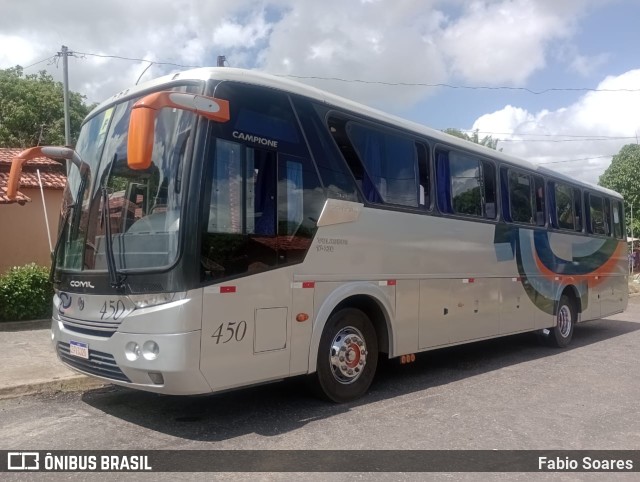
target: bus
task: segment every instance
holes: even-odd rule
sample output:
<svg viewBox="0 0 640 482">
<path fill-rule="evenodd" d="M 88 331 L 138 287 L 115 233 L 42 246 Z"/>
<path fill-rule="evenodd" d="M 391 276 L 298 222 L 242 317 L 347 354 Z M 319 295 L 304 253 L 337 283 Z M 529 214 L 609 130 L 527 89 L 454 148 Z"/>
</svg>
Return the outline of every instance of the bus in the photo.
<svg viewBox="0 0 640 482">
<path fill-rule="evenodd" d="M 95 108 L 84 121 L 76 147 L 37 147 L 16 158 L 8 194 L 15 195 L 22 161 L 39 154 L 67 161 L 69 168 L 51 274 L 55 290 L 52 319 L 52 341 L 61 363 L 77 371 L 117 385 L 166 394 L 205 394 L 306 374 L 327 399 L 340 404 L 365 395 L 382 357 L 411 363 L 419 352 L 525 332 L 535 332 L 551 346 L 567 347 L 577 324 L 624 311 L 628 300 L 627 250 L 622 196 L 615 192 L 580 181 L 545 168 L 381 112 L 308 86 L 257 72 L 228 68 L 206 68 L 170 75 L 121 92 Z"/>
</svg>

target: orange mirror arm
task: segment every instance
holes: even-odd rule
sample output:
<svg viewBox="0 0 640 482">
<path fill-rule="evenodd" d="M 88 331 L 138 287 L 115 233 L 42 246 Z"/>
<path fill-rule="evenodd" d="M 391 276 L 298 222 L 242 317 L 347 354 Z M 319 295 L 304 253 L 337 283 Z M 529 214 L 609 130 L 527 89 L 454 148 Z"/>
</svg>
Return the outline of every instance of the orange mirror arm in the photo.
<svg viewBox="0 0 640 482">
<path fill-rule="evenodd" d="M 230 118 L 229 102 L 226 100 L 213 98 L 195 94 L 167 91 L 163 91 L 150 94 L 140 99 L 133 105 L 129 123 L 127 146 L 128 157 L 127 162 L 130 169 L 143 170 L 151 167 L 154 138 L 155 123 L 157 111 L 163 108 L 172 108 L 195 113 L 217 122 L 227 122 Z"/>
<path fill-rule="evenodd" d="M 42 151 L 42 147 L 39 146 L 26 149 L 13 158 L 7 187 L 7 197 L 11 200 L 15 200 L 20 184 L 20 180 L 22 172 L 22 168 L 24 163 L 32 159 L 43 156 Z"/>
<path fill-rule="evenodd" d="M 168 91 L 162 91 L 147 95 L 134 104 L 133 109 L 142 108 L 147 108 L 157 110 L 164 108 L 175 108 L 192 112 L 218 122 L 225 122 L 230 119 L 229 102 L 225 100 L 221 99 L 212 98 L 200 95 Z"/>
</svg>

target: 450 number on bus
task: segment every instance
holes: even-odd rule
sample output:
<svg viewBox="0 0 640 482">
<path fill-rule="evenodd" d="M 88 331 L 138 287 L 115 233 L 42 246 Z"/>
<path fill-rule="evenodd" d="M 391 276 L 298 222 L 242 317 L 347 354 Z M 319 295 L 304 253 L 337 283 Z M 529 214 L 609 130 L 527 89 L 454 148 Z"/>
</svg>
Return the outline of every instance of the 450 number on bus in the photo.
<svg viewBox="0 0 640 482">
<path fill-rule="evenodd" d="M 220 324 L 211 336 L 216 339 L 216 344 L 225 344 L 232 341 L 239 342 L 243 340 L 247 331 L 247 322 L 243 320 L 239 322 L 229 322 Z"/>
</svg>

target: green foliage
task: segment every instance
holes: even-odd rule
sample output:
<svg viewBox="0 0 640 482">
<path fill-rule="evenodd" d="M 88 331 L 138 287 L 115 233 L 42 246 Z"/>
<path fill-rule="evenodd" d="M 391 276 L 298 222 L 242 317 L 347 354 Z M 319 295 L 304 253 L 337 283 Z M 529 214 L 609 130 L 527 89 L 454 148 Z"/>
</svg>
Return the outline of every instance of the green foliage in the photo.
<svg viewBox="0 0 640 482">
<path fill-rule="evenodd" d="M 618 154 L 614 156 L 610 165 L 600 177 L 598 185 L 617 191 L 625 197 L 625 213 L 627 227 L 630 235 L 631 231 L 630 221 L 631 205 L 633 205 L 634 216 L 633 229 L 634 237 L 639 237 L 640 233 L 640 199 L 640 145 L 634 144 L 630 144 L 622 147 Z"/>
<path fill-rule="evenodd" d="M 474 130 L 472 136 L 466 133 L 454 128 L 448 128 L 442 131 L 456 137 L 496 150 L 498 145 L 499 139 L 495 139 L 490 135 L 485 136 L 481 139 L 479 139 L 479 129 Z M 502 151 L 502 147 L 501 149 L 498 151 Z"/>
<path fill-rule="evenodd" d="M 65 145 L 63 91 L 62 83 L 56 81 L 45 71 L 41 71 L 37 74 L 24 75 L 21 66 L 0 70 L 0 146 L 24 148 L 39 145 Z M 87 106 L 84 102 L 85 97 L 78 93 L 69 92 L 71 144 L 76 142 L 82 122 L 93 106 Z"/>
<path fill-rule="evenodd" d="M 49 270 L 33 263 L 24 266 L 12 268 L 0 277 L 0 321 L 13 321 L 46 318 L 51 315 L 51 308 L 53 289 L 49 279 Z"/>
</svg>

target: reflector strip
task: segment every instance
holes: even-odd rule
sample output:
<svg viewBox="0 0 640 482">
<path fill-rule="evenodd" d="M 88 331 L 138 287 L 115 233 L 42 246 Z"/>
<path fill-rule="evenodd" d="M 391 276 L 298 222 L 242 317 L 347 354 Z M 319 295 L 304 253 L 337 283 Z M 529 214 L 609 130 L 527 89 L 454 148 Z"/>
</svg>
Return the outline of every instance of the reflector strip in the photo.
<svg viewBox="0 0 640 482">
<path fill-rule="evenodd" d="M 467 278 L 469 279 L 464 279 L 461 281 L 465 284 L 474 283 L 475 279 L 473 278 Z"/>
<path fill-rule="evenodd" d="M 395 286 L 396 284 L 396 280 L 386 280 L 384 281 L 380 281 L 378 282 L 379 286 Z"/>
<path fill-rule="evenodd" d="M 315 288 L 315 282 L 313 281 L 307 281 L 303 282 L 295 282 L 291 283 L 291 288 L 297 288 L 295 289 L 306 288 Z"/>
<path fill-rule="evenodd" d="M 555 277 L 556 282 L 557 281 L 559 281 L 563 278 L 559 277 Z"/>
<path fill-rule="evenodd" d="M 230 293 L 236 293 L 236 286 L 219 286 L 215 287 L 212 287 L 208 290 L 212 293 L 217 293 L 221 294 Z"/>
</svg>

